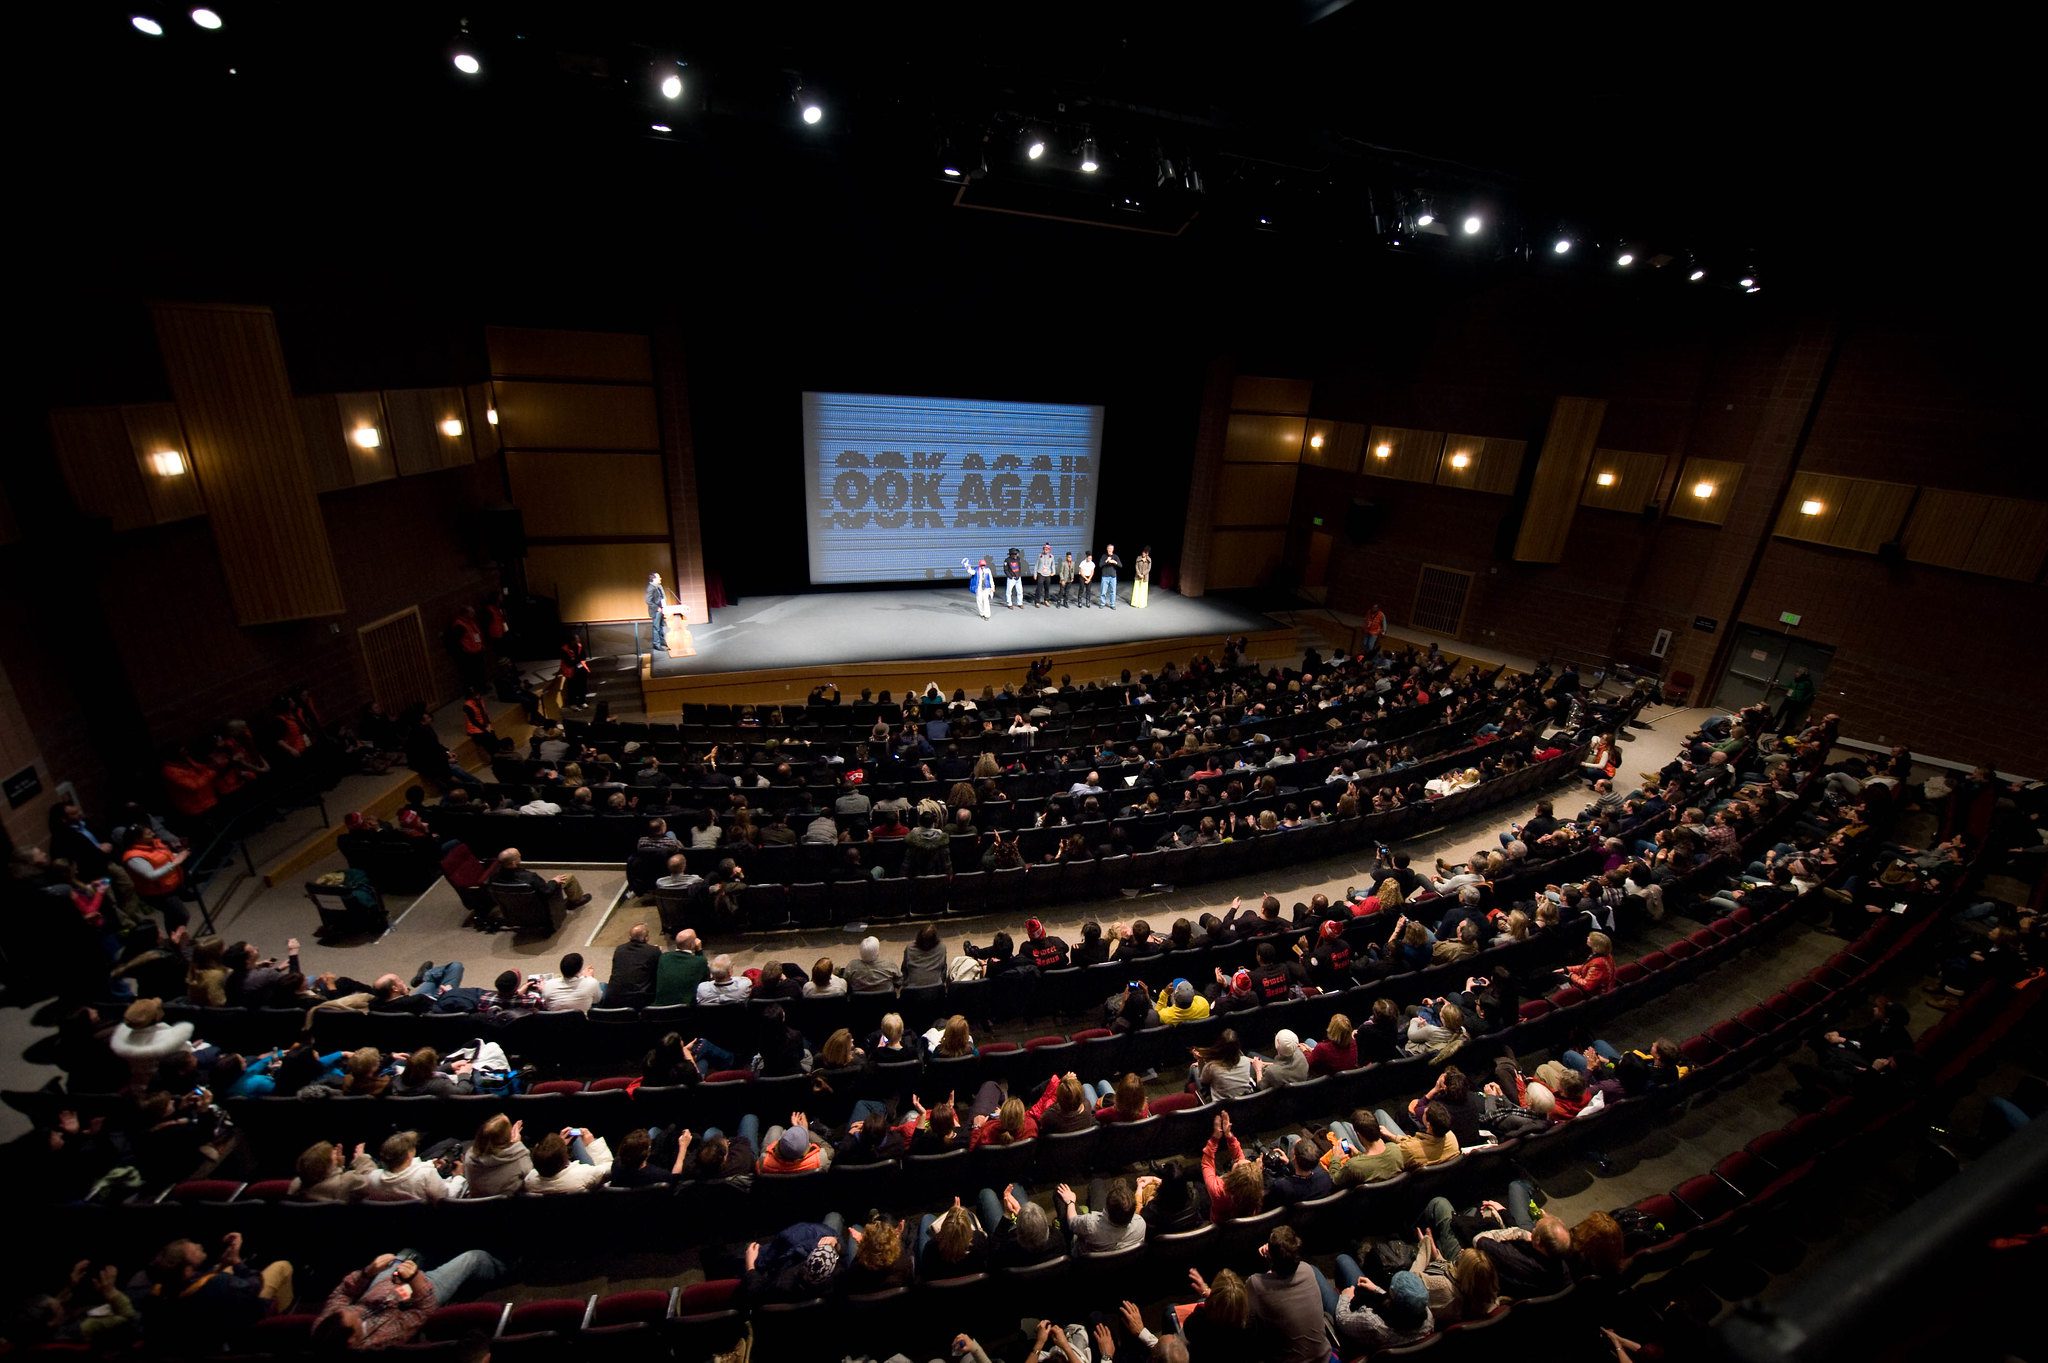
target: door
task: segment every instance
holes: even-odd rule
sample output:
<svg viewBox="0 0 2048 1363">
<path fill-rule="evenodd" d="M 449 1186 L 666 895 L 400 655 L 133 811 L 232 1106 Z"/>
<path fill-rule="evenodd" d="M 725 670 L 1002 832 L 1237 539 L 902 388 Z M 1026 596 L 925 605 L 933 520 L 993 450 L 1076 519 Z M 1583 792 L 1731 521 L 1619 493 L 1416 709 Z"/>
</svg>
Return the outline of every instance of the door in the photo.
<svg viewBox="0 0 2048 1363">
<path fill-rule="evenodd" d="M 1789 634 L 1747 625 L 1737 627 L 1728 662 L 1713 699 L 1714 707 L 1731 711 L 1764 700 L 1775 708 L 1783 699 L 1785 688 L 1797 668 L 1806 667 L 1818 688 L 1832 660 L 1833 649 Z"/>
<path fill-rule="evenodd" d="M 1307 558 L 1302 581 L 1302 595 L 1317 602 L 1324 602 L 1327 598 L 1327 582 L 1329 562 L 1335 537 L 1329 531 L 1315 530 L 1310 533 Z"/>
<path fill-rule="evenodd" d="M 372 698 L 382 703 L 390 715 L 398 715 L 409 705 L 418 701 L 432 708 L 440 701 L 427 652 L 422 620 L 416 605 L 358 628 L 359 642 Z"/>
</svg>

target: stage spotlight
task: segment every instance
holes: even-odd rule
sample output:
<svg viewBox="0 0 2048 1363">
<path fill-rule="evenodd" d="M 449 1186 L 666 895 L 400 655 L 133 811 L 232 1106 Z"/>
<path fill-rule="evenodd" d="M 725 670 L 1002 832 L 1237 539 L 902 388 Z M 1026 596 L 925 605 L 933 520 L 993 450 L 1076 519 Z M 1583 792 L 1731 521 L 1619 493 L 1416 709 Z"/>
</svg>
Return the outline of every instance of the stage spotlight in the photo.
<svg viewBox="0 0 2048 1363">
<path fill-rule="evenodd" d="M 1462 230 L 1467 235 L 1475 235 L 1482 229 L 1482 220 L 1477 214 L 1467 216 L 1463 221 Z"/>
<path fill-rule="evenodd" d="M 1027 145 L 1026 152 L 1028 159 L 1035 161 L 1043 156 L 1045 149 L 1045 145 L 1042 139 L 1035 138 Z"/>
<path fill-rule="evenodd" d="M 666 134 L 672 132 L 672 126 L 661 123 L 652 123 L 649 128 L 654 132 Z"/>
<path fill-rule="evenodd" d="M 1567 238 L 1559 238 L 1554 244 L 1552 248 L 1555 254 L 1562 255 L 1566 254 L 1572 249 L 1572 242 Z"/>
<path fill-rule="evenodd" d="M 1747 294 L 1755 294 L 1760 292 L 1760 285 L 1752 285 L 1743 290 Z"/>
<path fill-rule="evenodd" d="M 942 174 L 947 177 L 957 179 L 962 177 L 962 171 L 957 167 L 951 165 L 942 168 Z"/>
<path fill-rule="evenodd" d="M 1617 258 L 1616 262 L 1618 266 L 1623 267 L 1631 266 L 1635 260 L 1634 254 L 1630 252 L 1624 251 Z"/>
<path fill-rule="evenodd" d="M 440 422 L 440 430 L 446 436 L 452 438 L 459 438 L 463 433 L 463 424 L 460 419 L 451 417 Z"/>
<path fill-rule="evenodd" d="M 208 30 L 218 30 L 224 25 L 220 16 L 214 11 L 208 8 L 201 7 L 191 10 L 190 16 L 195 25 Z"/>
<path fill-rule="evenodd" d="M 1753 288 L 1756 282 L 1753 277 L 1746 276 L 1739 280 L 1739 285 L 1746 290 Z"/>
<path fill-rule="evenodd" d="M 480 71 L 480 63 L 476 57 L 467 52 L 458 52 L 452 59 L 454 67 L 466 75 L 477 75 Z"/>
<path fill-rule="evenodd" d="M 1429 227 L 1435 220 L 1434 215 L 1426 207 L 1415 217 L 1415 222 L 1418 227 Z"/>
<path fill-rule="evenodd" d="M 131 24 L 137 31 L 149 36 L 162 36 L 164 32 L 162 25 L 155 19 L 145 15 L 136 15 L 131 18 Z"/>
<path fill-rule="evenodd" d="M 672 72 L 663 77 L 659 87 L 662 95 L 672 101 L 680 98 L 683 92 L 684 87 L 682 79 L 679 74 Z"/>
<path fill-rule="evenodd" d="M 1699 282 L 1705 277 L 1706 271 L 1702 268 L 1695 267 L 1688 276 L 1689 282 Z"/>
<path fill-rule="evenodd" d="M 1080 170 L 1085 173 L 1094 173 L 1099 169 L 1098 148 L 1094 138 L 1085 138 L 1081 145 L 1080 158 Z"/>
</svg>

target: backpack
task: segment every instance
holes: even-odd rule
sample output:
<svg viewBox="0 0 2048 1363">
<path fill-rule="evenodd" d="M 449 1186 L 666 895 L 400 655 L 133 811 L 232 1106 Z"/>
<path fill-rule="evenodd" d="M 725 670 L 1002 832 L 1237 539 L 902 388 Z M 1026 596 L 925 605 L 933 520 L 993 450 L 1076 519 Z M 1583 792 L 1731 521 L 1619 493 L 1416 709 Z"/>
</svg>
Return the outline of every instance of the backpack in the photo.
<svg viewBox="0 0 2048 1363">
<path fill-rule="evenodd" d="M 1659 1243 L 1668 1238 L 1670 1233 L 1665 1225 L 1637 1207 L 1628 1206 L 1616 1210 L 1610 1214 L 1621 1229 L 1625 1251 L 1631 1254 Z"/>
</svg>

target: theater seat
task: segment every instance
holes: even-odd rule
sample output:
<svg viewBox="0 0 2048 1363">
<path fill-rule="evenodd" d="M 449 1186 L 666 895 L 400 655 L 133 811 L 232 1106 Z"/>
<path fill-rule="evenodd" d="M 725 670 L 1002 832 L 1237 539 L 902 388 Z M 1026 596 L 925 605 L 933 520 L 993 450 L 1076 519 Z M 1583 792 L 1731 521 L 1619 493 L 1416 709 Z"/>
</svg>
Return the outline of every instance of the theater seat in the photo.
<svg viewBox="0 0 2048 1363">
<path fill-rule="evenodd" d="M 587 1087 L 583 1081 L 562 1079 L 542 1081 L 527 1091 L 531 1096 L 579 1094 Z"/>
</svg>

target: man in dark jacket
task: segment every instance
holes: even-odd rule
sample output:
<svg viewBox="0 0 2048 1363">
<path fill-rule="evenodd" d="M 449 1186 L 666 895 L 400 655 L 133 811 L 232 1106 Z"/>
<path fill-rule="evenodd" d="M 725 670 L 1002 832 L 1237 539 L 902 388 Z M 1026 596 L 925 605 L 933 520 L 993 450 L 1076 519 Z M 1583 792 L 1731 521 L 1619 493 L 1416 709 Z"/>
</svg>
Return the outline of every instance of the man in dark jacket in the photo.
<svg viewBox="0 0 2048 1363">
<path fill-rule="evenodd" d="M 953 870 L 950 835 L 939 826 L 939 815 L 930 809 L 920 815 L 918 827 L 905 836 L 904 876 L 951 875 Z"/>
<path fill-rule="evenodd" d="M 642 1007 L 652 1003 L 662 952 L 649 941 L 649 928 L 644 924 L 635 924 L 630 930 L 628 941 L 617 946 L 614 951 L 610 975 L 601 1000 L 605 1007 Z"/>
<path fill-rule="evenodd" d="M 844 1263 L 852 1257 L 840 1253 L 845 1234 L 842 1220 L 837 1213 L 828 1213 L 826 1221 L 791 1225 L 767 1241 L 750 1243 L 745 1253 L 742 1289 L 751 1300 L 801 1300 L 827 1294 Z"/>
</svg>

